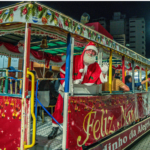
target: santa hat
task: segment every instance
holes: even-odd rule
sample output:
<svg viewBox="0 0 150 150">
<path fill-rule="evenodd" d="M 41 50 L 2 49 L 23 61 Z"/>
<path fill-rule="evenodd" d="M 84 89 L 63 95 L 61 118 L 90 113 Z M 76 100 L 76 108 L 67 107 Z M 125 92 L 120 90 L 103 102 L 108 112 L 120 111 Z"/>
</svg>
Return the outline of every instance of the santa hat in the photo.
<svg viewBox="0 0 150 150">
<path fill-rule="evenodd" d="M 89 42 L 83 51 L 83 53 L 81 55 L 80 63 L 77 64 L 81 65 L 79 67 L 80 69 L 78 70 L 82 73 L 84 69 L 84 64 L 83 60 L 85 51 L 91 49 L 95 51 L 97 54 L 98 52 L 98 51 L 95 44 L 93 42 Z"/>
<path fill-rule="evenodd" d="M 95 51 L 97 54 L 98 52 L 98 51 L 95 44 L 93 42 L 89 42 L 86 47 L 85 50 L 87 50 L 91 49 Z"/>
<path fill-rule="evenodd" d="M 24 40 L 21 40 L 17 43 L 20 44 L 23 46 L 24 46 Z"/>
</svg>

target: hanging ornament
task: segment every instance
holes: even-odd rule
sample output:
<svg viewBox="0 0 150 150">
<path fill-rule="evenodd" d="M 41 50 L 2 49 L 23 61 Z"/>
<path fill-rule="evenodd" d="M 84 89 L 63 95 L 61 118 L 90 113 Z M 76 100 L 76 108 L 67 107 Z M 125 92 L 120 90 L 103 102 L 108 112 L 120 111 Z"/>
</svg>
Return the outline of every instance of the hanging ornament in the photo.
<svg viewBox="0 0 150 150">
<path fill-rule="evenodd" d="M 65 24 L 67 27 L 68 25 L 68 21 L 66 19 Z"/>
<path fill-rule="evenodd" d="M 40 11 L 42 11 L 42 8 L 39 4 L 38 9 Z"/>
<path fill-rule="evenodd" d="M 3 19 L 0 19 L 0 23 L 3 23 Z"/>
<path fill-rule="evenodd" d="M 9 9 L 7 10 L 6 10 L 5 14 L 8 14 L 9 13 Z"/>
<path fill-rule="evenodd" d="M 12 22 L 14 17 L 13 18 L 14 14 L 10 14 L 9 21 Z"/>
<path fill-rule="evenodd" d="M 59 14 L 57 13 L 54 14 L 56 15 L 54 16 L 59 17 Z"/>
<path fill-rule="evenodd" d="M 14 7 L 14 11 L 15 11 L 19 8 L 18 7 L 19 6 Z"/>
<path fill-rule="evenodd" d="M 28 4 L 29 8 L 33 8 L 33 4 L 29 4 L 29 6 Z"/>
<path fill-rule="evenodd" d="M 21 116 L 20 114 L 19 120 L 21 120 Z"/>
<path fill-rule="evenodd" d="M 62 28 L 63 28 L 63 26 L 61 20 L 59 18 L 59 27 Z"/>
<path fill-rule="evenodd" d="M 44 15 L 42 18 L 42 22 L 43 24 L 47 24 L 47 19 Z"/>
<path fill-rule="evenodd" d="M 52 14 L 50 10 L 47 10 L 47 14 L 50 15 Z"/>
<path fill-rule="evenodd" d="M 57 18 L 54 18 L 54 24 L 57 25 L 58 23 Z"/>
<path fill-rule="evenodd" d="M 22 14 L 23 12 L 23 15 L 27 14 L 27 8 L 26 7 L 24 8 Z"/>
<path fill-rule="evenodd" d="M 47 37 L 43 37 L 40 47 L 43 48 L 48 48 L 47 41 Z"/>
<path fill-rule="evenodd" d="M 36 23 L 38 22 L 38 18 L 34 16 L 33 15 L 32 20 L 35 24 Z"/>
</svg>

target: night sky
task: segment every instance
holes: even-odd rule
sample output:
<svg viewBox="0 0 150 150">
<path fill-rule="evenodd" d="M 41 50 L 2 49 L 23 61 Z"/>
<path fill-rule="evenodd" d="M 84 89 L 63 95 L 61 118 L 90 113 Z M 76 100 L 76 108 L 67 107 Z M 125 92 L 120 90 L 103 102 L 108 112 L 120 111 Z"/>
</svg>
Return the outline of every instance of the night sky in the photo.
<svg viewBox="0 0 150 150">
<path fill-rule="evenodd" d="M 145 19 L 146 25 L 146 57 L 149 58 L 150 58 L 150 34 L 150 2 L 146 1 L 146 2 L 103 2 L 102 1 L 98 2 L 51 2 L 53 1 L 47 2 L 42 1 L 40 2 L 48 6 L 65 14 L 69 16 L 78 21 L 80 21 L 80 19 L 81 15 L 85 12 L 89 13 L 90 17 L 91 17 L 90 21 L 91 23 L 93 19 L 96 19 L 101 17 L 105 17 L 107 19 L 108 23 L 111 18 L 112 20 L 113 13 L 116 12 L 121 12 L 121 14 L 126 14 L 126 17 L 129 18 L 133 16 L 142 17 L 146 18 Z M 1 1 L 0 3 L 0 7 L 2 7 L 10 5 L 15 3 L 17 2 L 5 2 Z"/>
</svg>

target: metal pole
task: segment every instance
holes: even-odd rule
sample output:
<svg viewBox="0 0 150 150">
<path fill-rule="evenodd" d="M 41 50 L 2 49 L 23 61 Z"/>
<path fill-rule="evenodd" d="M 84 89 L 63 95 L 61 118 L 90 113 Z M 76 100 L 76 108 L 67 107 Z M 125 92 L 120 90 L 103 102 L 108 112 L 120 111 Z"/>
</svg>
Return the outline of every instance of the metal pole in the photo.
<svg viewBox="0 0 150 150">
<path fill-rule="evenodd" d="M 64 105 L 63 120 L 63 133 L 62 148 L 64 150 L 66 150 L 67 132 L 67 126 L 68 110 L 68 100 L 69 86 L 70 70 L 70 63 L 71 47 L 71 37 L 70 32 L 67 37 L 67 48 L 66 61 L 66 65 L 65 80 L 65 87 L 64 92 L 65 90 L 64 95 Z"/>
<path fill-rule="evenodd" d="M 30 52 L 30 41 L 31 31 L 29 27 L 29 25 L 30 24 L 26 23 L 25 32 L 25 41 L 24 56 L 24 60 L 23 75 L 23 84 L 22 99 L 22 104 L 25 104 L 21 106 L 23 107 L 22 108 L 21 115 L 22 116 L 21 119 L 21 135 L 20 146 L 20 150 L 24 150 L 24 128 L 25 130 L 24 125 L 24 121 L 26 116 L 25 115 L 25 109 L 26 101 L 26 97 L 28 93 L 28 83 L 27 72 L 27 68 L 29 68 L 29 64 Z M 29 140 L 31 139 L 28 139 L 28 143 L 26 144 L 29 144 Z M 30 115 L 29 118 L 30 120 Z"/>
<path fill-rule="evenodd" d="M 145 70 L 146 78 L 147 79 L 148 79 L 147 70 L 147 66 Z M 148 93 L 148 82 L 146 82 L 146 90 Z"/>
<path fill-rule="evenodd" d="M 142 68 L 140 64 L 140 72 L 139 77 L 139 81 L 142 82 Z M 142 87 L 141 90 L 142 92 Z"/>
<path fill-rule="evenodd" d="M 98 56 L 98 63 L 101 67 L 102 65 L 102 50 L 104 49 L 100 48 L 99 47 Z M 98 85 L 99 87 L 99 93 L 102 93 L 102 84 Z"/>
<path fill-rule="evenodd" d="M 11 57 L 8 57 L 8 67 L 12 66 L 11 65 Z"/>
<path fill-rule="evenodd" d="M 132 59 L 132 89 L 134 94 L 135 90 L 135 86 L 134 83 L 135 85 L 134 78 L 134 69 L 135 65 L 134 67 L 134 61 Z"/>
<path fill-rule="evenodd" d="M 40 80 L 37 80 L 36 87 L 36 97 L 35 101 L 36 99 L 35 108 L 35 113 L 36 121 L 37 119 L 37 101 L 38 89 L 38 81 Z M 36 122 L 36 132 L 37 130 L 37 121 Z M 36 137 L 37 139 L 37 136 Z"/>
<path fill-rule="evenodd" d="M 122 82 L 125 83 L 125 56 L 122 56 Z"/>
<path fill-rule="evenodd" d="M 72 41 L 71 48 L 71 55 L 70 53 L 71 57 L 70 60 L 71 58 L 70 63 L 70 87 L 69 85 L 70 89 L 69 87 L 69 92 L 72 96 L 73 94 L 73 81 L 72 77 L 73 71 L 73 61 L 74 47 L 74 38 L 70 38 L 72 39 L 71 43 Z"/>
<path fill-rule="evenodd" d="M 110 50 L 109 64 L 109 90 L 111 94 L 112 92 L 112 50 Z"/>
</svg>

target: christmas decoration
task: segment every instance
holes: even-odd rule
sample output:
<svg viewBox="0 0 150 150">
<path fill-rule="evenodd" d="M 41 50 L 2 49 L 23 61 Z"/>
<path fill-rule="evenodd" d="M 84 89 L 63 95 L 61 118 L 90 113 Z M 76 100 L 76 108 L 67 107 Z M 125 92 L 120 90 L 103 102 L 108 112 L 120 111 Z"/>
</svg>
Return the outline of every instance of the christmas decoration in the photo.
<svg viewBox="0 0 150 150">
<path fill-rule="evenodd" d="M 57 25 L 58 23 L 57 18 L 54 18 L 54 24 Z"/>
<path fill-rule="evenodd" d="M 59 27 L 62 28 L 63 28 L 63 26 L 60 19 L 59 20 Z"/>
<path fill-rule="evenodd" d="M 2 116 L 2 118 L 5 118 L 5 113 L 3 111 Z"/>
<path fill-rule="evenodd" d="M 7 10 L 6 10 L 5 14 L 7 15 L 9 13 L 9 9 Z"/>
<path fill-rule="evenodd" d="M 29 4 L 28 6 L 29 8 L 33 8 L 33 4 Z"/>
<path fill-rule="evenodd" d="M 14 102 L 13 97 L 10 104 L 11 108 L 12 107 L 14 106 Z"/>
<path fill-rule="evenodd" d="M 14 7 L 14 11 L 15 11 L 19 8 L 18 7 L 19 6 Z"/>
<path fill-rule="evenodd" d="M 0 19 L 0 23 L 3 23 L 3 19 Z"/>
<path fill-rule="evenodd" d="M 4 11 L 0 10 L 0 14 L 2 14 L 2 12 Z"/>
<path fill-rule="evenodd" d="M 54 16 L 59 17 L 59 14 L 57 13 L 54 14 L 56 15 Z"/>
<path fill-rule="evenodd" d="M 36 17 L 32 17 L 32 21 L 35 23 L 39 22 L 38 21 L 38 18 Z"/>
<path fill-rule="evenodd" d="M 68 21 L 66 19 L 65 24 L 67 27 L 68 25 Z"/>
<path fill-rule="evenodd" d="M 38 11 L 42 11 L 42 8 L 39 4 L 38 9 Z"/>
<path fill-rule="evenodd" d="M 17 114 L 15 110 L 14 113 L 12 115 L 14 119 L 16 119 L 18 115 Z"/>
<path fill-rule="evenodd" d="M 26 6 L 23 10 L 23 15 L 27 14 L 27 9 Z"/>
<path fill-rule="evenodd" d="M 49 15 L 53 15 L 52 14 L 50 10 L 47 10 L 47 14 Z"/>
<path fill-rule="evenodd" d="M 8 96 L 5 102 L 5 105 L 8 106 L 9 105 Z"/>
<path fill-rule="evenodd" d="M 13 20 L 13 15 L 15 14 L 11 14 L 9 18 L 9 21 L 12 22 Z"/>
<path fill-rule="evenodd" d="M 42 17 L 42 22 L 43 24 L 47 24 L 47 20 L 45 16 Z"/>
</svg>

